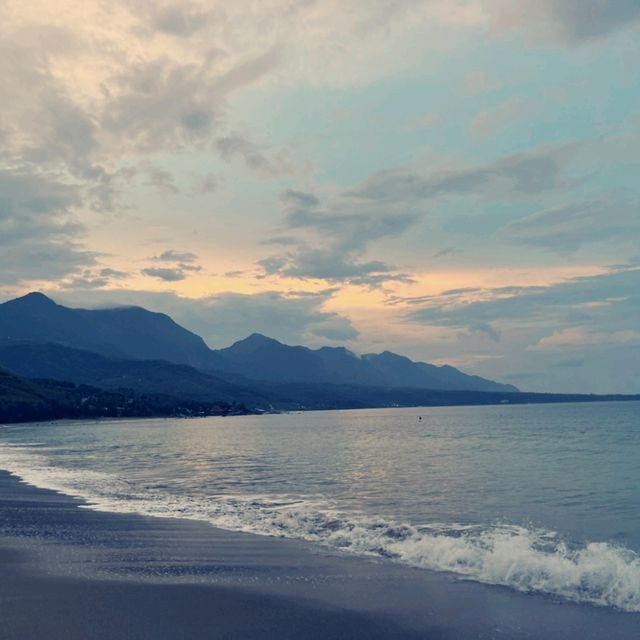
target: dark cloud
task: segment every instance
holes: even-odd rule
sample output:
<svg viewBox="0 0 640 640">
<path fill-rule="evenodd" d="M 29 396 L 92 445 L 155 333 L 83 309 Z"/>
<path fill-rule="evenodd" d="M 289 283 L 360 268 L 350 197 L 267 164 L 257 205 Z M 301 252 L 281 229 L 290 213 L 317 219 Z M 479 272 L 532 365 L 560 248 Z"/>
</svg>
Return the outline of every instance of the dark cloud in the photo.
<svg viewBox="0 0 640 640">
<path fill-rule="evenodd" d="M 60 278 L 80 268 L 95 263 L 95 255 L 83 249 L 80 242 L 85 230 L 72 213 L 79 202 L 80 194 L 75 186 L 57 181 L 46 175 L 28 169 L 18 170 L 0 169 L 0 272 L 4 281 L 13 284 L 28 280 Z"/>
<path fill-rule="evenodd" d="M 233 293 L 220 294 L 210 300 L 210 311 L 216 325 L 210 329 L 220 335 L 216 342 L 224 340 L 223 335 L 233 335 L 238 338 L 243 337 L 255 331 L 289 342 L 300 343 L 315 341 L 320 337 L 336 341 L 350 340 L 358 336 L 358 332 L 348 319 L 335 313 L 323 311 L 322 306 L 332 296 L 331 292 L 296 294 L 287 295 L 277 292 L 265 292 L 260 294 L 248 295 Z"/>
<path fill-rule="evenodd" d="M 402 170 L 394 170 L 375 173 L 360 185 L 346 192 L 347 196 L 360 200 L 407 202 L 432 199 L 443 196 L 459 196 L 473 194 L 482 194 L 496 198 L 504 196 L 525 195 L 534 195 L 559 188 L 562 184 L 561 174 L 562 160 L 567 150 L 562 148 L 550 148 L 528 153 L 515 154 L 486 165 L 424 174 Z"/>
<path fill-rule="evenodd" d="M 465 293 L 458 296 L 434 296 L 429 299 L 407 299 L 406 303 L 417 308 L 409 311 L 406 316 L 409 321 L 433 325 L 463 328 L 472 328 L 498 322 L 509 324 L 520 323 L 536 327 L 544 333 L 550 327 L 560 329 L 577 325 L 587 325 L 602 333 L 636 329 L 640 310 L 640 269 L 630 266 L 599 275 L 579 277 L 548 286 L 510 287 L 481 290 L 471 301 Z"/>
<path fill-rule="evenodd" d="M 174 282 L 183 280 L 187 277 L 183 269 L 179 268 L 159 267 L 150 267 L 142 270 L 142 274 L 168 282 Z"/>
<path fill-rule="evenodd" d="M 307 291 L 297 291 L 286 294 L 278 292 L 264 292 L 253 294 L 224 293 L 205 298 L 195 299 L 182 298 L 174 293 L 124 290 L 87 290 L 69 287 L 66 291 L 53 293 L 54 298 L 66 304 L 75 305 L 101 307 L 137 305 L 168 314 L 180 324 L 202 336 L 211 347 L 223 347 L 256 331 L 290 344 L 311 344 L 320 345 L 330 341 L 342 342 L 356 338 L 359 334 L 349 319 L 336 313 L 324 310 L 324 306 L 331 298 L 336 290 L 329 289 L 317 292 Z"/>
<path fill-rule="evenodd" d="M 156 189 L 166 194 L 176 194 L 180 192 L 176 184 L 173 174 L 169 171 L 157 168 L 150 168 L 148 171 L 149 178 L 147 184 L 152 186 Z"/>
<path fill-rule="evenodd" d="M 607 199 L 591 200 L 571 204 L 536 213 L 509 225 L 502 231 L 504 237 L 526 244 L 562 253 L 569 251 L 574 251 L 587 244 L 608 242 L 640 244 L 640 199 L 625 200 L 614 196 Z"/>
<path fill-rule="evenodd" d="M 433 256 L 434 259 L 437 259 L 445 257 L 450 255 L 456 252 L 456 248 L 454 247 L 447 247 L 447 248 L 437 251 Z"/>
<path fill-rule="evenodd" d="M 201 7 L 195 4 L 186 2 L 159 9 L 153 17 L 153 23 L 155 28 L 162 32 L 181 37 L 187 37 L 192 35 L 206 26 L 214 16 L 214 12 L 205 10 Z"/>
<path fill-rule="evenodd" d="M 462 294 L 475 293 L 481 290 L 474 287 L 464 287 L 466 288 L 461 288 L 446 290 L 439 294 L 441 296 L 459 296 Z"/>
<path fill-rule="evenodd" d="M 579 44 L 617 32 L 630 27 L 640 21 L 640 3 L 636 0 L 520 0 L 516 3 L 510 2 L 498 3 L 495 15 L 497 25 L 501 27 L 519 27 L 531 30 L 539 40 L 550 40 L 567 44 Z"/>
<path fill-rule="evenodd" d="M 375 241 L 398 237 L 420 221 L 422 215 L 417 212 L 394 212 L 389 206 L 377 212 L 374 208 L 361 209 L 351 201 L 338 198 L 323 207 L 320 199 L 313 194 L 286 189 L 281 195 L 284 211 L 284 224 L 288 231 L 296 235 L 276 236 L 269 243 L 292 247 L 290 251 L 262 259 L 258 263 L 266 275 L 278 275 L 292 278 L 325 280 L 332 283 L 340 282 L 375 287 L 387 282 L 396 281 L 409 282 L 411 278 L 384 261 L 365 259 L 368 248 Z"/>
<path fill-rule="evenodd" d="M 224 71 L 220 70 L 216 57 L 202 56 L 198 62 L 184 63 L 163 57 L 128 65 L 125 70 L 113 76 L 105 87 L 105 97 L 100 120 L 100 129 L 109 134 L 108 140 L 120 154 L 129 150 L 146 153 L 203 143 L 209 139 L 226 109 L 226 99 L 233 92 L 251 83 L 275 68 L 279 61 L 278 53 L 271 49 Z"/>
<path fill-rule="evenodd" d="M 342 244 L 355 247 L 359 247 L 373 240 L 388 237 L 397 237 L 416 224 L 422 215 L 416 212 L 394 213 L 379 212 L 363 213 L 334 213 L 299 207 L 289 211 L 286 217 L 286 223 L 289 229 L 306 229 L 325 235 L 329 235 L 341 240 Z"/>
<path fill-rule="evenodd" d="M 100 276 L 109 278 L 118 279 L 123 279 L 129 277 L 130 273 L 110 268 L 103 268 L 99 270 Z"/>
<path fill-rule="evenodd" d="M 296 246 L 300 241 L 292 236 L 275 236 L 260 241 L 260 244 L 266 245 Z"/>
<path fill-rule="evenodd" d="M 34 42 L 25 34 L 25 43 L 0 37 L 0 99 L 2 106 L 0 113 L 0 129 L 4 131 L 3 152 L 4 157 L 10 154 L 40 165 L 51 163 L 63 163 L 76 173 L 83 173 L 90 164 L 88 159 L 97 146 L 97 126 L 91 115 L 78 106 L 54 74 L 50 65 L 50 59 L 37 41 L 37 34 L 32 34 Z M 75 37 L 72 32 L 64 32 L 64 37 L 69 37 L 70 47 L 74 47 Z"/>
<path fill-rule="evenodd" d="M 326 280 L 333 283 L 342 282 L 367 286 L 378 286 L 385 282 L 396 281 L 411 282 L 410 276 L 397 272 L 393 266 L 380 261 L 359 261 L 347 258 L 350 252 L 345 253 L 341 248 L 329 249 L 313 249 L 306 247 L 299 247 L 296 252 L 282 256 L 270 257 L 259 261 L 258 264 L 263 268 L 266 275 L 277 275 L 294 278 Z"/>
<path fill-rule="evenodd" d="M 158 59 L 134 65 L 112 80 L 113 87 L 107 98 L 102 125 L 117 140 L 137 151 L 152 151 L 174 145 L 190 144 L 206 138 L 210 131 L 218 109 L 221 105 L 223 96 L 212 100 L 208 90 L 212 82 L 209 64 L 179 64 L 167 59 Z"/>
<path fill-rule="evenodd" d="M 202 269 L 201 265 L 188 264 L 184 263 L 179 263 L 178 266 L 181 269 L 185 272 L 198 272 L 202 271 Z"/>
<path fill-rule="evenodd" d="M 198 261 L 198 256 L 192 252 L 182 251 L 178 251 L 173 249 L 169 249 L 162 252 L 159 256 L 155 256 L 153 259 L 157 261 L 167 262 L 171 262 L 194 263 Z"/>
<path fill-rule="evenodd" d="M 217 190 L 219 184 L 219 180 L 216 175 L 211 172 L 201 176 L 194 177 L 193 181 L 192 192 L 194 193 L 203 195 L 212 193 Z"/>
<path fill-rule="evenodd" d="M 300 207 L 307 208 L 315 208 L 321 203 L 316 196 L 312 194 L 291 189 L 287 189 L 281 193 L 281 200 L 287 208 L 296 208 Z"/>
<path fill-rule="evenodd" d="M 157 267 L 149 267 L 142 269 L 142 274 L 168 282 L 177 282 L 185 279 L 191 274 L 202 271 L 202 267 L 198 263 L 198 256 L 191 252 L 170 249 L 163 251 L 160 255 L 150 258 L 155 262 L 165 263 L 167 266 Z"/>
<path fill-rule="evenodd" d="M 247 167 L 261 175 L 269 177 L 275 177 L 294 173 L 294 165 L 284 151 L 276 151 L 267 146 L 257 144 L 245 136 L 238 133 L 232 133 L 224 137 L 219 138 L 216 142 L 216 147 L 221 156 L 225 161 L 230 162 L 238 158 L 244 161 Z"/>
<path fill-rule="evenodd" d="M 284 236 L 292 250 L 258 261 L 266 274 L 300 278 L 326 279 L 331 282 L 346 282 L 376 286 L 387 281 L 409 282 L 412 278 L 385 261 L 365 259 L 370 246 L 376 242 L 400 237 L 419 224 L 425 218 L 428 207 L 442 197 L 479 195 L 495 199 L 512 199 L 516 197 L 530 197 L 559 189 L 563 186 L 562 170 L 564 161 L 574 150 L 569 146 L 541 148 L 533 152 L 512 155 L 484 165 L 424 174 L 405 170 L 375 172 L 359 185 L 322 201 L 313 193 L 285 189 L 281 195 L 284 211 L 284 224 L 289 234 Z M 454 250 L 448 249 L 435 255 L 440 258 Z"/>
<path fill-rule="evenodd" d="M 501 337 L 501 333 L 497 330 L 489 323 L 478 323 L 470 327 L 470 331 L 480 333 L 485 335 L 489 338 L 495 342 L 499 342 Z"/>
<path fill-rule="evenodd" d="M 111 285 L 129 277 L 130 273 L 106 267 L 101 268 L 97 265 L 92 267 L 84 269 L 63 279 L 59 284 L 64 288 L 82 290 L 97 290 Z"/>
</svg>

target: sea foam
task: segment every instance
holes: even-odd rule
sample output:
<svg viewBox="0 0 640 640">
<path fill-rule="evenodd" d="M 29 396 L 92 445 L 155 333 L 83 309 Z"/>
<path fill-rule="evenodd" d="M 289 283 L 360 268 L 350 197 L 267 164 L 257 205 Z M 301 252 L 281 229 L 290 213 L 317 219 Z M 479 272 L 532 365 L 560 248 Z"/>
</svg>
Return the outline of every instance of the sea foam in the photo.
<svg viewBox="0 0 640 640">
<path fill-rule="evenodd" d="M 522 592 L 550 594 L 576 602 L 612 607 L 629 612 L 640 612 L 640 556 L 631 550 L 605 542 L 593 542 L 577 547 L 568 546 L 557 533 L 540 529 L 509 525 L 475 526 L 446 523 L 415 525 L 380 517 L 343 513 L 319 499 L 281 495 L 244 495 L 199 497 L 178 495 L 152 489 L 141 490 L 131 483 L 103 472 L 59 467 L 51 464 L 48 458 L 28 447 L 0 444 L 0 466 L 30 484 L 84 499 L 88 508 L 117 513 L 136 513 L 149 516 L 183 518 L 204 521 L 220 528 L 263 535 L 302 539 L 344 552 L 387 559 L 415 567 L 446 572 L 483 583 L 506 586 Z"/>
</svg>

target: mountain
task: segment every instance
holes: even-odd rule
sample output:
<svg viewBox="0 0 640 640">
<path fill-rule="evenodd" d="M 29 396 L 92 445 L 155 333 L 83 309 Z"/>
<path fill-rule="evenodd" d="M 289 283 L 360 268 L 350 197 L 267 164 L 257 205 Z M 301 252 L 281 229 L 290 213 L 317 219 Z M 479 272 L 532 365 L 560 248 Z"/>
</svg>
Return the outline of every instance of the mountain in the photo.
<svg viewBox="0 0 640 640">
<path fill-rule="evenodd" d="M 289 346 L 259 334 L 253 335 L 217 352 L 220 357 L 222 370 L 239 374 L 251 379 L 273 382 L 321 383 L 384 387 L 497 392 L 519 392 L 516 387 L 495 382 L 476 376 L 470 376 L 450 366 L 437 366 L 420 362 L 414 362 L 407 358 L 387 351 L 381 354 L 368 354 L 361 357 L 342 347 L 325 347 L 315 350 L 300 346 Z"/>
<path fill-rule="evenodd" d="M 178 325 L 168 315 L 148 311 L 139 307 L 127 307 L 95 310 L 73 309 L 59 305 L 41 293 L 31 293 L 23 297 L 0 304 L 0 338 L 60 344 L 90 351 L 109 357 L 137 359 L 157 359 L 177 363 L 213 367 L 217 358 L 200 337 Z"/>
<path fill-rule="evenodd" d="M 242 375 L 255 380 L 287 382 L 287 381 L 326 382 L 327 378 L 321 361 L 313 351 L 305 347 L 284 345 L 277 340 L 255 333 L 245 339 L 217 352 L 221 359 L 222 370 Z"/>
<path fill-rule="evenodd" d="M 468 375 L 449 365 L 437 366 L 422 362 L 413 362 L 408 358 L 386 351 L 380 354 L 367 354 L 362 357 L 386 382 L 391 387 L 424 388 L 438 390 L 460 390 L 494 392 L 499 391 L 518 392 L 517 388 L 511 385 L 500 384 L 477 376 Z"/>
<path fill-rule="evenodd" d="M 130 381 L 149 375 L 167 377 L 163 384 L 169 386 L 172 374 L 185 385 L 190 377 L 195 385 L 212 385 L 222 391 L 222 378 L 241 387 L 252 386 L 252 394 L 256 387 L 251 381 L 282 383 L 359 385 L 373 387 L 409 388 L 501 392 L 518 392 L 515 387 L 468 375 L 452 367 L 417 362 L 389 352 L 359 356 L 342 347 L 326 347 L 315 350 L 302 346 L 290 346 L 256 333 L 224 349 L 211 350 L 202 338 L 175 323 L 169 316 L 136 307 L 88 310 L 67 308 L 56 303 L 41 293 L 33 293 L 0 305 L 0 343 L 5 345 L 25 343 L 54 344 L 100 355 L 111 360 L 119 360 L 118 373 L 109 378 L 105 373 L 105 362 L 98 377 L 95 371 L 81 381 L 112 386 L 116 382 L 111 378 L 125 376 Z M 194 371 L 167 370 L 167 363 L 188 366 L 215 377 L 215 381 L 197 379 Z M 140 365 L 136 368 L 122 361 L 164 361 L 165 365 Z M 59 378 L 62 373 L 52 370 L 50 361 L 45 370 L 39 369 L 37 373 Z M 27 371 L 23 368 L 37 360 L 33 354 L 26 358 L 18 372 L 36 374 L 33 370 Z M 90 364 L 86 360 L 73 380 L 78 379 L 80 370 Z M 14 358 L 11 366 L 17 366 L 21 361 Z M 49 357 L 43 352 L 40 357 Z"/>
</svg>

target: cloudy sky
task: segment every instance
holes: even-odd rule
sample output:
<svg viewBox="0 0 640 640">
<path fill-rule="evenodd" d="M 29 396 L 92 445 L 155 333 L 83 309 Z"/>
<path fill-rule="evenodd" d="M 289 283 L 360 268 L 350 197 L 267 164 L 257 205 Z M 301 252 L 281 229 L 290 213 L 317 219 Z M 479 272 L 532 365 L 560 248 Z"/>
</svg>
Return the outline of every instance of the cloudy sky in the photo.
<svg viewBox="0 0 640 640">
<path fill-rule="evenodd" d="M 217 348 L 257 330 L 292 344 L 343 344 L 358 353 L 387 349 L 511 383 L 528 390 L 640 392 L 640 0 L 255 0 L 157 2 L 0 0 L 0 299 L 38 289 L 74 307 L 137 303 L 169 314 Z"/>
</svg>

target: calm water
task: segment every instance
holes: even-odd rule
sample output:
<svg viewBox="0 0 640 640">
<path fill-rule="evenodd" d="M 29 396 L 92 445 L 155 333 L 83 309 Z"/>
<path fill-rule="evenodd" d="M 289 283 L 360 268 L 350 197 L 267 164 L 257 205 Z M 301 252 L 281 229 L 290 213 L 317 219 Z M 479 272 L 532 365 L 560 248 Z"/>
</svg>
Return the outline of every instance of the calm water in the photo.
<svg viewBox="0 0 640 640">
<path fill-rule="evenodd" d="M 156 420 L 15 425 L 0 429 L 0 467 L 12 471 L 30 483 L 86 498 L 96 509 L 201 519 L 223 528 L 306 539 L 343 552 L 377 556 L 431 570 L 450 571 L 474 580 L 558 595 L 572 600 L 640 612 L 640 430 L 640 403 L 584 404 L 344 411 L 192 420 Z"/>
</svg>

